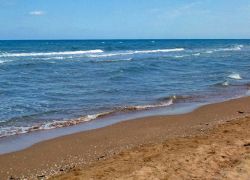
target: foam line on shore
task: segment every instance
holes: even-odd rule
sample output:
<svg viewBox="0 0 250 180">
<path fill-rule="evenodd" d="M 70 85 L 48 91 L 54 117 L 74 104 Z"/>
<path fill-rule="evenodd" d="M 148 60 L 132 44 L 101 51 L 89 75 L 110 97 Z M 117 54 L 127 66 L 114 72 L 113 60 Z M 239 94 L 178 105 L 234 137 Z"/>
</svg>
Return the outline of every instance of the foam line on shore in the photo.
<svg viewBox="0 0 250 180">
<path fill-rule="evenodd" d="M 11 136 L 15 135 L 28 133 L 36 131 L 46 130 L 58 128 L 73 126 L 78 124 L 105 117 L 111 115 L 122 113 L 137 111 L 149 110 L 152 109 L 157 108 L 170 106 L 170 105 L 174 104 L 174 100 L 176 99 L 176 96 L 175 96 L 168 98 L 168 99 L 155 104 L 144 105 L 130 106 L 120 107 L 116 108 L 113 110 L 105 112 L 103 112 L 95 114 L 88 115 L 77 118 L 67 120 L 57 121 L 48 122 L 48 123 L 37 124 L 30 127 L 3 127 L 0 132 L 0 138 L 6 137 L 7 136 Z"/>
</svg>

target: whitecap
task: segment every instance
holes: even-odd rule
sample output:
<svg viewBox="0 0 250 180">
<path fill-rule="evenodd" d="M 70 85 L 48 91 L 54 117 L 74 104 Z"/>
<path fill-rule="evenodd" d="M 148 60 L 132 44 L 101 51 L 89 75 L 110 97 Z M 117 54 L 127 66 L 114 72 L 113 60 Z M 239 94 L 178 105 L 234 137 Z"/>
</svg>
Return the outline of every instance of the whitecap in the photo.
<svg viewBox="0 0 250 180">
<path fill-rule="evenodd" d="M 241 74 L 235 73 L 233 73 L 231 74 L 227 77 L 233 79 L 237 80 L 241 80 L 243 78 L 239 75 Z"/>
<path fill-rule="evenodd" d="M 177 52 L 183 51 L 186 49 L 182 48 L 173 48 L 171 49 L 164 49 L 148 50 L 139 50 L 133 51 L 119 52 L 115 53 L 99 54 L 91 54 L 87 56 L 89 57 L 96 58 L 101 57 L 105 57 L 120 56 L 125 55 L 142 54 L 147 54 L 160 53 Z"/>
<path fill-rule="evenodd" d="M 204 53 L 211 54 L 215 51 L 211 50 L 209 50 Z"/>
<path fill-rule="evenodd" d="M 90 50 L 80 51 L 71 51 L 55 52 L 42 52 L 38 53 L 34 52 L 32 53 L 4 53 L 0 54 L 0 57 L 19 57 L 40 56 L 49 56 L 66 55 L 72 55 L 89 54 L 95 54 L 102 53 L 105 51 L 98 49 L 94 50 Z"/>
<path fill-rule="evenodd" d="M 200 56 L 202 54 L 200 53 L 196 53 L 192 55 L 196 56 Z"/>
<path fill-rule="evenodd" d="M 177 55 L 173 57 L 178 58 L 188 57 L 190 55 Z"/>
<path fill-rule="evenodd" d="M 0 64 L 3 64 L 8 62 L 12 62 L 14 60 L 0 60 Z"/>
<path fill-rule="evenodd" d="M 162 49 L 152 50 L 148 50 L 136 51 L 133 53 L 138 54 L 136 53 L 141 54 L 147 53 L 145 54 L 150 53 L 154 53 L 169 52 L 177 52 L 186 50 L 183 48 L 174 48 L 172 49 Z"/>
<path fill-rule="evenodd" d="M 216 51 L 240 51 L 243 47 L 243 45 L 237 45 L 235 46 L 234 46 L 230 48 L 223 48 L 215 50 Z"/>
<path fill-rule="evenodd" d="M 222 86 L 229 86 L 229 82 L 228 81 L 224 81 L 222 84 Z"/>
</svg>

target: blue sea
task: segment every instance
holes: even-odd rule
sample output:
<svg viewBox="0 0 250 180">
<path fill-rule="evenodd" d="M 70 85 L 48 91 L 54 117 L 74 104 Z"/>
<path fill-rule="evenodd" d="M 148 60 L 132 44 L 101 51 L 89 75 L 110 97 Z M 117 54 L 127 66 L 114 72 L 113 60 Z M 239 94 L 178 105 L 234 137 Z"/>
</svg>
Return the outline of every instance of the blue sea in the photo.
<svg viewBox="0 0 250 180">
<path fill-rule="evenodd" d="M 0 41 L 0 138 L 35 131 L 39 131 L 69 126 L 92 121 L 97 121 L 104 117 L 131 114 L 138 112 L 154 111 L 158 109 L 162 112 L 177 109 L 183 106 L 193 104 L 206 104 L 249 95 L 250 79 L 250 40 L 64 40 L 45 40 L 41 41 Z"/>
</svg>

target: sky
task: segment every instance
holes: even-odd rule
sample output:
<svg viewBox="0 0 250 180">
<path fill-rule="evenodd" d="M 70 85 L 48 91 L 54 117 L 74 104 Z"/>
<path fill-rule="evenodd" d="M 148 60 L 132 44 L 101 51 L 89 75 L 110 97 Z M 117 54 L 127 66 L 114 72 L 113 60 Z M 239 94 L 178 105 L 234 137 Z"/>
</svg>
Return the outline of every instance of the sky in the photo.
<svg viewBox="0 0 250 180">
<path fill-rule="evenodd" d="M 83 39 L 181 39 L 206 38 L 210 39 L 217 38 L 250 38 L 250 0 L 0 0 L 0 39 Z"/>
</svg>

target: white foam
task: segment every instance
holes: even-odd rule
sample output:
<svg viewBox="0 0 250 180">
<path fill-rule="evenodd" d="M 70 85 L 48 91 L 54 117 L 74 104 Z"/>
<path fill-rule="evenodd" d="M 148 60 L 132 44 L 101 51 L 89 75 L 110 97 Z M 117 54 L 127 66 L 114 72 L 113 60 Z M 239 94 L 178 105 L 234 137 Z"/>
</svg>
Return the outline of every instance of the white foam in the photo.
<svg viewBox="0 0 250 180">
<path fill-rule="evenodd" d="M 222 48 L 214 51 L 239 51 L 245 46 L 241 45 L 236 45 L 230 48 Z"/>
<path fill-rule="evenodd" d="M 94 50 L 78 51 L 72 51 L 56 52 L 48 52 L 34 53 L 36 52 L 32 53 L 4 53 L 0 54 L 0 57 L 19 57 L 36 56 L 50 56 L 67 55 L 72 55 L 89 54 L 95 54 L 102 53 L 105 51 L 98 49 Z"/>
<path fill-rule="evenodd" d="M 196 56 L 200 56 L 202 54 L 200 53 L 196 53 L 192 55 Z"/>
<path fill-rule="evenodd" d="M 0 60 L 0 64 L 9 63 L 7 62 L 12 62 L 12 60 Z"/>
<path fill-rule="evenodd" d="M 49 122 L 42 124 L 37 124 L 33 126 L 29 127 L 9 127 L 1 128 L 0 133 L 0 138 L 3 137 L 21 134 L 37 131 L 42 130 L 46 130 L 65 127 L 76 125 L 81 123 L 86 122 L 112 114 L 119 111 L 114 110 L 114 111 L 105 112 L 97 114 L 88 115 L 78 118 L 69 120 L 61 121 L 57 121 Z M 165 102 L 159 103 L 161 104 L 149 105 L 136 106 L 126 107 L 122 107 L 120 111 L 121 112 L 128 110 L 145 110 L 153 108 L 162 107 L 164 107 L 172 105 L 175 102 L 173 102 L 176 97 L 174 96 L 169 100 Z"/>
<path fill-rule="evenodd" d="M 133 108 L 138 110 L 142 110 L 147 109 L 161 107 L 165 107 L 169 106 L 173 104 L 173 100 L 177 98 L 174 96 L 174 97 L 169 100 L 169 101 L 162 103 L 154 105 L 149 105 L 135 106 Z"/>
<path fill-rule="evenodd" d="M 173 57 L 178 58 L 188 57 L 190 55 L 177 55 Z"/>
<path fill-rule="evenodd" d="M 142 50 L 132 51 L 122 52 L 112 53 L 102 54 L 94 55 L 96 54 L 92 55 L 93 54 L 88 55 L 88 57 L 96 58 L 100 57 L 104 57 L 121 56 L 125 55 L 142 54 L 147 54 L 160 53 L 177 52 L 183 51 L 186 49 L 182 48 L 175 48 L 171 49 L 165 49 L 149 50 Z"/>
<path fill-rule="evenodd" d="M 175 48 L 171 49 L 163 49 L 151 50 L 137 51 L 133 52 L 136 54 L 154 53 L 165 52 L 176 52 L 183 51 L 186 49 L 182 48 Z"/>
<path fill-rule="evenodd" d="M 233 79 L 237 80 L 241 80 L 243 78 L 239 75 L 241 74 L 235 73 L 233 73 L 231 74 L 227 77 Z"/>
<path fill-rule="evenodd" d="M 227 81 L 226 81 L 221 84 L 224 86 L 229 86 L 229 82 Z"/>
<path fill-rule="evenodd" d="M 235 45 L 235 46 L 227 48 L 221 48 L 210 50 L 205 51 L 205 53 L 210 54 L 215 53 L 213 52 L 217 52 L 232 51 L 241 51 L 244 46 L 242 45 Z"/>
<path fill-rule="evenodd" d="M 27 133 L 30 128 L 31 127 L 2 127 L 0 131 L 0 138 L 3 137 L 14 135 L 22 134 Z"/>
<path fill-rule="evenodd" d="M 33 126 L 29 127 L 9 127 L 1 128 L 0 133 L 0 138 L 3 137 L 21 134 L 37 131 L 42 130 L 48 130 L 58 128 L 66 127 L 76 125 L 81 123 L 90 121 L 109 114 L 112 112 L 103 112 L 103 113 L 88 115 L 78 118 L 70 120 L 61 121 L 57 121 L 49 122 L 42 124 L 37 124 Z"/>
<path fill-rule="evenodd" d="M 204 53 L 211 54 L 215 51 L 209 50 Z"/>
<path fill-rule="evenodd" d="M 220 48 L 212 50 L 209 50 L 204 53 L 206 53 L 210 54 L 214 52 L 218 52 L 229 51 L 241 51 L 244 46 L 242 45 L 235 45 L 235 46 L 228 48 Z"/>
</svg>

